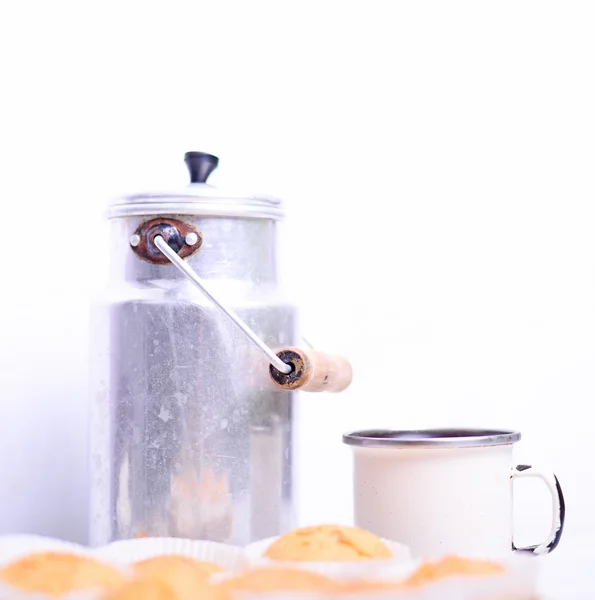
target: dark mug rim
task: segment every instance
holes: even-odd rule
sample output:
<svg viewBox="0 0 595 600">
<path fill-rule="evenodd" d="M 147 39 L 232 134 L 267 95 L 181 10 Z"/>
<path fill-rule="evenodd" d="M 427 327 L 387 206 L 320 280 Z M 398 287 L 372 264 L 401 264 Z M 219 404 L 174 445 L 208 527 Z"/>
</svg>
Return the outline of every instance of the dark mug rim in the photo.
<svg viewBox="0 0 595 600">
<path fill-rule="evenodd" d="M 518 430 L 498 429 L 464 428 L 438 428 L 436 429 L 397 430 L 385 429 L 375 429 L 352 431 L 343 435 L 343 443 L 353 446 L 375 448 L 409 448 L 413 447 L 422 448 L 462 448 L 511 445 L 521 440 L 521 434 Z"/>
</svg>

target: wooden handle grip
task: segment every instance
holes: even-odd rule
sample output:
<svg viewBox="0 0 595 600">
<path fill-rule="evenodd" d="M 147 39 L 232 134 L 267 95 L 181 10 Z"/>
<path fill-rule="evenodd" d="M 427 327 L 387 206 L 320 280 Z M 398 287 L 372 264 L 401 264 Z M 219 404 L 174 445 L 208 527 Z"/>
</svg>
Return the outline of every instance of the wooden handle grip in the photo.
<svg viewBox="0 0 595 600">
<path fill-rule="evenodd" d="M 302 389 L 303 391 L 316 392 L 326 391 L 331 392 L 340 392 L 347 388 L 352 380 L 352 368 L 349 362 L 343 357 L 329 354 L 315 350 L 305 350 L 293 347 L 288 347 L 276 352 L 277 356 L 284 362 L 291 365 L 293 369 L 289 374 L 283 374 L 271 365 L 270 370 L 271 379 L 280 388 L 287 391 Z"/>
</svg>

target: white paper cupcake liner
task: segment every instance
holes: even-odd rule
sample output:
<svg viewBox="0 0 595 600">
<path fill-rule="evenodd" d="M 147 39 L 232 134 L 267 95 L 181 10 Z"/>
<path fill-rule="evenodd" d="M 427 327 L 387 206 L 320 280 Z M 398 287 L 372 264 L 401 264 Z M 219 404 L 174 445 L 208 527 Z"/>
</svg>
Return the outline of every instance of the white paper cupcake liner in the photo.
<svg viewBox="0 0 595 600">
<path fill-rule="evenodd" d="M 71 543 L 51 538 L 31 535 L 0 536 L 0 567 L 32 553 L 54 551 L 88 556 L 126 570 L 128 565 L 149 558 L 162 555 L 182 555 L 219 565 L 228 572 L 213 579 L 228 578 L 231 573 L 250 567 L 267 567 L 297 569 L 313 571 L 339 581 L 358 579 L 370 581 L 402 581 L 418 568 L 422 560 L 411 560 L 408 548 L 395 542 L 384 540 L 394 554 L 392 559 L 345 562 L 311 562 L 277 561 L 262 557 L 266 550 L 277 538 L 271 538 L 251 544 L 244 549 L 220 543 L 172 538 L 145 538 L 119 541 L 100 548 L 90 549 Z M 411 600 L 534 600 L 537 596 L 537 583 L 541 562 L 538 557 L 511 554 L 503 558 L 484 557 L 483 559 L 501 563 L 506 571 L 497 575 L 454 576 L 407 590 L 386 590 L 342 593 L 290 592 L 253 593 L 237 591 L 233 593 L 233 600 L 256 600 L 261 597 L 270 600 Z M 0 582 L 0 600 L 51 600 L 42 594 L 21 591 Z M 98 590 L 83 590 L 64 595 L 61 600 L 95 600 L 102 592 Z"/>
<path fill-rule="evenodd" d="M 238 591 L 230 593 L 230 600 L 467 600 L 459 586 L 455 585 L 451 582 L 438 586 L 426 586 L 418 589 L 353 592 L 342 593 L 338 592 L 331 593 L 319 592 L 285 592 L 255 593 Z"/>
<path fill-rule="evenodd" d="M 400 589 L 341 593 L 295 592 L 285 593 L 273 592 L 269 594 L 241 592 L 233 593 L 232 600 L 257 600 L 262 597 L 268 600 L 484 600 L 537 600 L 537 582 L 539 570 L 539 559 L 535 557 L 513 556 L 502 559 L 489 558 L 485 559 L 502 564 L 505 570 L 502 574 L 453 576 L 415 587 Z M 353 572 L 326 575 L 339 581 L 362 578 L 370 582 L 393 581 L 397 584 L 405 579 L 420 564 L 411 562 L 407 565 L 409 572 L 399 577 L 397 571 L 369 571 L 365 574 Z M 286 564 L 280 561 L 273 564 L 281 569 Z"/>
<path fill-rule="evenodd" d="M 114 542 L 95 550 L 94 555 L 104 560 L 127 564 L 131 564 L 146 559 L 164 555 L 181 555 L 216 564 L 228 571 L 233 571 L 243 567 L 246 562 L 242 548 L 215 542 L 176 538 L 140 538 Z"/>
<path fill-rule="evenodd" d="M 534 600 L 537 596 L 537 586 L 540 562 L 538 558 L 534 557 L 518 555 L 513 555 L 502 558 L 484 557 L 484 560 L 501 564 L 504 568 L 504 572 L 497 574 L 455 575 L 408 590 L 400 591 L 392 595 L 397 600 Z M 380 591 L 379 593 L 364 593 L 366 600 L 380 600 L 387 595 Z M 348 594 L 340 596 L 354 600 L 363 600 L 361 594 L 357 594 L 357 599 L 352 595 Z"/>
<path fill-rule="evenodd" d="M 272 592 L 268 593 L 264 592 L 247 592 L 238 590 L 227 593 L 230 600 L 331 600 L 332 597 L 327 594 L 322 594 L 314 592 Z"/>
<path fill-rule="evenodd" d="M 378 577 L 395 579 L 405 577 L 415 569 L 418 563 L 411 560 L 411 555 L 408 547 L 399 543 L 383 539 L 393 555 L 391 559 L 376 559 L 356 561 L 318 562 L 296 561 L 282 561 L 274 560 L 264 557 L 265 552 L 278 537 L 273 537 L 250 544 L 244 548 L 245 555 L 248 566 L 280 566 L 285 568 L 307 570 L 319 573 L 330 577 L 341 578 L 356 578 L 369 576 L 373 574 Z"/>
</svg>

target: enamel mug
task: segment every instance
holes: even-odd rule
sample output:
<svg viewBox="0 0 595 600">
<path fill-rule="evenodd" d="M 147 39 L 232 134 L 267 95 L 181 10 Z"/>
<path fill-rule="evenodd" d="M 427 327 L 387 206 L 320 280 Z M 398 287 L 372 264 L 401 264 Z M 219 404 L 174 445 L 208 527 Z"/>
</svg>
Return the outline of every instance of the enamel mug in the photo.
<svg viewBox="0 0 595 600">
<path fill-rule="evenodd" d="M 518 431 L 469 429 L 434 429 L 409 431 L 378 430 L 356 431 L 343 436 L 343 441 L 354 449 L 354 496 L 355 524 L 385 538 L 399 541 L 409 546 L 414 556 L 428 557 L 452 553 L 491 556 L 501 555 L 512 550 L 528 552 L 539 555 L 550 553 L 558 544 L 564 527 L 565 505 L 561 488 L 555 474 L 537 470 L 529 465 L 515 465 L 513 461 L 513 445 L 522 438 Z M 513 538 L 513 483 L 520 477 L 536 477 L 542 479 L 552 498 L 552 525 L 547 538 L 537 545 L 525 548 L 516 548 Z"/>
</svg>

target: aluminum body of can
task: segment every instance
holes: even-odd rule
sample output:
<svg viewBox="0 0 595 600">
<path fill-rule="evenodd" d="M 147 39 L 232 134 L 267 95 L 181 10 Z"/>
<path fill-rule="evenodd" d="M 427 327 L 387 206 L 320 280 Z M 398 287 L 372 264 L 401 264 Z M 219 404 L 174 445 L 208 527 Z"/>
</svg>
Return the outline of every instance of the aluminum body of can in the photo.
<svg viewBox="0 0 595 600">
<path fill-rule="evenodd" d="M 298 328 L 296 310 L 279 289 L 277 273 L 277 228 L 281 210 L 277 200 L 220 193 L 195 177 L 182 192 L 132 195 L 112 206 L 111 279 L 104 298 L 96 304 L 93 322 L 94 397 L 91 424 L 91 544 L 96 545 L 139 536 L 173 536 L 242 544 L 282 533 L 293 525 L 292 478 L 294 395 L 271 386 L 268 361 L 172 264 L 141 255 L 137 233 L 148 222 L 172 224 L 176 230 L 197 232 L 201 245 L 195 252 L 191 247 L 196 235 L 184 237 L 188 265 L 272 348 L 295 344 Z"/>
</svg>

